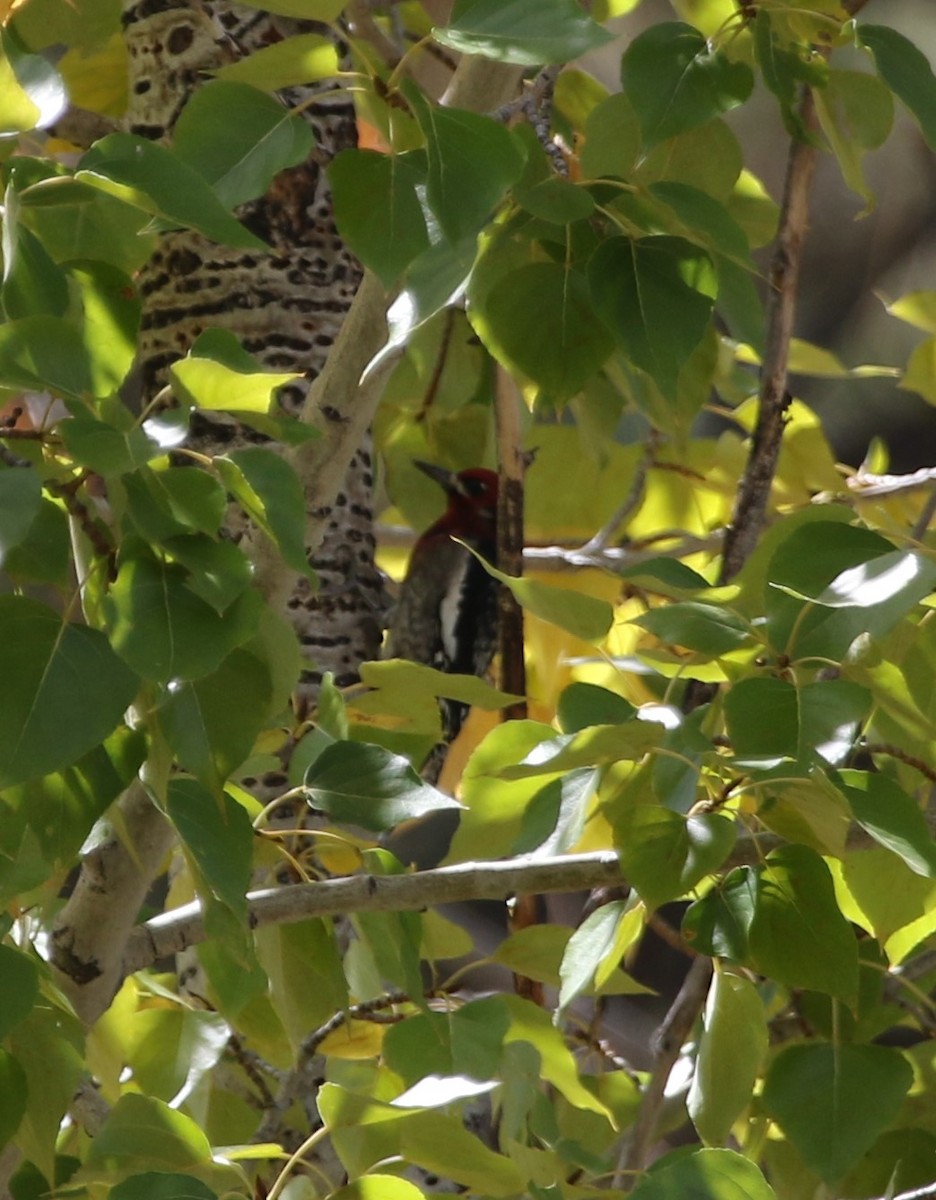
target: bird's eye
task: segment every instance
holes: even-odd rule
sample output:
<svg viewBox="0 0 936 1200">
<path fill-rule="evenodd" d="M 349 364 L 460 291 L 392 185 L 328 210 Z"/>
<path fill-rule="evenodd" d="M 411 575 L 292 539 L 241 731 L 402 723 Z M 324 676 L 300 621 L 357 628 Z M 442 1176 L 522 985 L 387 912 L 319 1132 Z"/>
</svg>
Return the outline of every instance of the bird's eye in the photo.
<svg viewBox="0 0 936 1200">
<path fill-rule="evenodd" d="M 465 487 L 470 496 L 479 497 L 485 494 L 487 486 L 483 480 L 471 478 L 465 481 Z"/>
</svg>

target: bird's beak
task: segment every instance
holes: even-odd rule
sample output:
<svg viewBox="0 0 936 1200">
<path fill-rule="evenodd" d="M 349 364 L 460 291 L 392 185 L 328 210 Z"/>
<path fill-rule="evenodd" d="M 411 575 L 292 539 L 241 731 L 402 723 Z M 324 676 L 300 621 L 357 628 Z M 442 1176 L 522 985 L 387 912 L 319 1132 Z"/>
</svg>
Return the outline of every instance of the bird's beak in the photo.
<svg viewBox="0 0 936 1200">
<path fill-rule="evenodd" d="M 453 494 L 461 492 L 456 473 L 446 468 L 421 460 L 413 460 L 414 465 L 426 475 L 440 485 L 447 494 Z"/>
</svg>

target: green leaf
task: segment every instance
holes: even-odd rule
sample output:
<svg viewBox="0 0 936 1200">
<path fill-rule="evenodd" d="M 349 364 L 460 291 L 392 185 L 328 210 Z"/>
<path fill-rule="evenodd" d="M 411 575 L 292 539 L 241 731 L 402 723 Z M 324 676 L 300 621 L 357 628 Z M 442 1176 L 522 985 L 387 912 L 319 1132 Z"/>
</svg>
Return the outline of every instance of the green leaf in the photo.
<svg viewBox="0 0 936 1200">
<path fill-rule="evenodd" d="M 918 344 L 911 353 L 902 379 L 899 385 L 900 389 L 916 392 L 930 404 L 936 404 L 936 338 L 928 337 Z"/>
<path fill-rule="evenodd" d="M 410 98 L 427 143 L 428 169 L 426 196 L 430 207 L 447 239 L 454 243 L 479 231 L 509 188 L 520 176 L 525 162 L 519 145 L 506 128 L 491 118 L 458 109 L 433 107 L 415 91 L 411 91 Z"/>
<path fill-rule="evenodd" d="M 725 1149 L 702 1149 L 689 1154 L 674 1152 L 674 1161 L 668 1161 L 669 1155 L 658 1161 L 638 1184 L 630 1194 L 633 1200 L 776 1200 L 776 1196 L 756 1166 L 740 1154 Z"/>
<path fill-rule="evenodd" d="M 256 630 L 262 607 L 260 595 L 247 589 L 221 615 L 188 587 L 188 572 L 179 565 L 161 563 L 150 556 L 130 557 L 121 564 L 117 578 L 104 602 L 105 616 L 115 650 L 143 677 L 160 683 L 175 679 L 192 680 L 211 673 L 234 648 L 251 637 Z"/>
<path fill-rule="evenodd" d="M 213 895 L 236 914 L 246 918 L 246 892 L 249 885 L 253 845 L 253 830 L 246 810 L 226 793 L 213 794 L 194 778 L 177 777 L 170 780 L 167 791 L 167 812 Z"/>
<path fill-rule="evenodd" d="M 703 336 L 711 314 L 714 278 L 710 259 L 699 248 L 680 238 L 657 236 L 636 240 L 620 237 L 605 239 L 593 256 L 587 269 L 594 307 L 632 362 L 651 376 L 669 400 L 675 398 L 678 374 Z"/>
<path fill-rule="evenodd" d="M 9 946 L 0 944 L 0 976 L 3 980 L 3 986 L 0 990 L 0 1040 L 4 1039 L 12 1028 L 29 1014 L 38 994 L 39 983 L 37 967 L 33 959 Z"/>
<path fill-rule="evenodd" d="M 682 927 L 683 937 L 701 953 L 745 963 L 749 958 L 749 931 L 756 910 L 758 875 L 754 868 L 740 867 L 730 871 L 719 886 L 691 905 L 685 915 Z"/>
<path fill-rule="evenodd" d="M 682 182 L 663 181 L 650 185 L 652 197 L 665 203 L 681 224 L 673 228 L 675 233 L 686 233 L 693 240 L 698 240 L 711 252 L 717 275 L 718 287 L 717 309 L 725 316 L 733 336 L 757 348 L 762 348 L 764 336 L 763 306 L 755 286 L 756 269 L 751 254 L 747 236 L 721 203 L 705 191 Z"/>
<path fill-rule="evenodd" d="M 579 996 L 592 987 L 598 970 L 606 960 L 620 961 L 623 952 L 618 945 L 618 935 L 622 920 L 626 915 L 630 906 L 628 901 L 614 901 L 599 907 L 584 920 L 568 939 L 559 967 L 561 983 L 557 1009 L 560 1014 Z"/>
<path fill-rule="evenodd" d="M 837 159 L 844 178 L 849 187 L 864 199 L 867 213 L 874 205 L 874 195 L 863 175 L 862 162 L 865 153 L 882 145 L 891 130 L 894 116 L 892 94 L 876 77 L 863 72 L 832 69 L 825 87 L 815 89 L 813 94 L 821 126 Z"/>
<path fill-rule="evenodd" d="M 641 144 L 640 125 L 630 100 L 622 93 L 616 93 L 606 98 L 589 113 L 584 130 L 584 142 L 581 153 L 581 167 L 584 179 L 588 180 L 606 177 L 630 178 L 640 153 Z"/>
<path fill-rule="evenodd" d="M 528 376 L 551 399 L 560 402 L 573 398 L 600 368 L 614 349 L 614 339 L 593 312 L 587 283 L 583 274 L 558 263 L 530 263 L 502 276 L 486 294 L 482 306 L 471 308 L 471 322 L 492 354 L 502 363 Z"/>
<path fill-rule="evenodd" d="M 25 540 L 34 520 L 39 512 L 42 499 L 41 483 L 37 472 L 29 470 L 5 469 L 0 472 L 0 567 L 4 564 L 9 552 Z"/>
<path fill-rule="evenodd" d="M 599 642 L 608 634 L 613 620 L 613 608 L 608 602 L 586 594 L 553 587 L 526 577 L 517 578 L 500 572 L 472 550 L 487 572 L 507 587 L 521 606 L 543 620 L 555 625 L 576 637 L 589 641 Z"/>
<path fill-rule="evenodd" d="M 0 563 L 9 577 L 19 584 L 28 582 L 49 584 L 63 588 L 71 583 L 71 543 L 68 519 L 60 507 L 44 496 L 37 513 L 27 532 L 25 539 L 0 556 Z M 17 475 L 35 476 L 35 472 L 17 471 Z"/>
<path fill-rule="evenodd" d="M 246 249 L 264 250 L 266 245 L 234 218 L 201 175 L 166 148 L 146 139 L 123 133 L 113 133 L 98 141 L 81 159 L 75 177 L 174 225 L 192 228 L 219 243 Z"/>
<path fill-rule="evenodd" d="M 916 552 L 894 550 L 842 572 L 817 596 L 797 595 L 798 599 L 807 599 L 818 605 L 830 608 L 866 608 L 883 604 L 897 599 L 908 610 L 931 591 L 936 583 L 936 564 Z"/>
<path fill-rule="evenodd" d="M 862 634 L 881 638 L 928 593 L 936 576 L 935 566 L 907 551 L 895 551 L 892 543 L 869 529 L 822 520 L 798 527 L 778 547 L 768 566 L 767 633 L 772 646 L 791 657 L 819 656 L 840 661 L 855 638 Z M 804 613 L 804 602 L 812 609 Z"/>
<path fill-rule="evenodd" d="M 430 244 L 423 210 L 416 190 L 426 184 L 426 158 L 422 152 L 396 155 L 379 154 L 373 151 L 350 149 L 339 153 L 328 168 L 332 186 L 336 222 L 343 238 L 362 262 L 377 274 L 386 287 L 390 288 L 403 272 Z"/>
<path fill-rule="evenodd" d="M 86 347 L 78 330 L 65 319 L 48 316 L 32 316 L 0 324 L 0 385 L 19 390 L 49 391 L 75 399 L 83 399 L 93 391 L 91 366 Z"/>
<path fill-rule="evenodd" d="M 718 657 L 751 642 L 752 634 L 746 622 L 726 608 L 692 601 L 662 606 L 651 610 L 634 619 L 633 623 L 647 630 L 667 644 L 679 646 L 713 657 Z"/>
<path fill-rule="evenodd" d="M 590 726 L 575 734 L 556 737 L 537 746 L 518 763 L 510 763 L 495 773 L 505 779 L 521 779 L 534 776 L 552 774 L 623 761 L 638 761 L 660 743 L 664 735 L 664 728 L 658 721 L 639 719 L 625 723 L 608 726 Z"/>
<path fill-rule="evenodd" d="M 182 1004 L 146 1007 L 134 1015 L 127 1053 L 128 1065 L 141 1092 L 163 1100 L 177 1108 L 190 1099 L 194 1091 L 216 1066 L 227 1045 L 230 1031 L 224 1017 L 218 1013 L 189 1008 Z"/>
<path fill-rule="evenodd" d="M 0 710 L 4 713 L 11 735 L 0 743 L 0 789 L 67 767 L 104 739 L 120 721 L 136 691 L 138 679 L 114 653 L 103 634 L 82 625 L 64 623 L 57 613 L 36 601 L 19 596 L 0 596 Z"/>
<path fill-rule="evenodd" d="M 147 1172 L 133 1175 L 111 1189 L 109 1195 L 111 1200 L 217 1200 L 217 1194 L 199 1180 L 189 1175 L 184 1175 L 173 1172 Z"/>
<path fill-rule="evenodd" d="M 172 148 L 175 155 L 207 181 L 225 208 L 232 208 L 263 195 L 277 173 L 306 161 L 314 145 L 314 137 L 307 122 L 281 105 L 278 101 L 246 83 L 214 80 L 198 88 L 183 109 L 174 127 Z M 255 61 L 252 55 L 246 62 Z"/>
<path fill-rule="evenodd" d="M 371 372 L 394 351 L 408 344 L 413 334 L 442 309 L 456 301 L 462 295 L 475 262 L 476 250 L 476 236 L 470 235 L 453 247 L 443 240 L 431 246 L 413 261 L 406 273 L 404 285 L 387 314 L 389 335 L 387 343 L 368 365 L 365 374 Z"/>
<path fill-rule="evenodd" d="M 703 1016 L 703 1029 L 699 1042 L 695 1071 L 687 1100 L 687 1109 L 699 1134 L 708 1145 L 720 1145 L 728 1138 L 732 1126 L 751 1101 L 754 1084 L 768 1049 L 768 1035 L 765 1009 L 755 985 L 748 978 L 717 968 L 712 979 Z"/>
<path fill-rule="evenodd" d="M 28 1086 L 26 1076 L 20 1064 L 7 1050 L 0 1048 L 0 1148 L 4 1148 L 16 1132 L 27 1110 L 28 1098 Z"/>
<path fill-rule="evenodd" d="M 8 320 L 35 315 L 65 316 L 69 299 L 66 274 L 55 263 L 39 239 L 14 216 L 18 207 L 16 191 L 11 187 L 6 192 L 6 211 L 3 230 L 4 269 L 2 287 L 0 291 L 4 312 Z"/>
<path fill-rule="evenodd" d="M 549 177 L 531 186 L 514 188 L 514 195 L 518 203 L 528 212 L 544 220 L 560 225 L 566 225 L 590 217 L 595 209 L 595 201 L 587 190 L 567 180 L 557 177 Z"/>
<path fill-rule="evenodd" d="M 916 119 L 930 148 L 936 151 L 936 78 L 924 53 L 910 41 L 894 29 L 883 26 L 864 24 L 857 29 L 858 42 L 873 53 L 878 73 L 889 88 L 907 107 Z"/>
<path fill-rule="evenodd" d="M 126 497 L 127 514 L 139 535 L 148 542 L 162 542 L 199 531 L 208 535 L 216 535 L 227 512 L 228 502 L 224 489 L 207 471 L 193 467 L 167 467 L 160 470 L 141 469 L 123 478 L 122 483 Z"/>
<path fill-rule="evenodd" d="M 778 98 L 784 123 L 791 135 L 801 140 L 811 140 L 804 125 L 798 103 L 800 88 L 802 84 L 818 84 L 824 72 L 824 64 L 820 65 L 811 46 L 782 38 L 768 11 L 761 9 L 757 14 L 754 24 L 754 50 L 765 84 Z"/>
<path fill-rule="evenodd" d="M 275 390 L 300 377 L 295 373 L 276 373 L 260 370 L 247 373 L 232 369 L 228 366 L 209 357 L 200 356 L 194 347 L 188 356 L 172 364 L 169 369 L 169 375 L 178 399 L 207 411 L 220 410 L 236 413 L 268 413 Z"/>
<path fill-rule="evenodd" d="M 558 700 L 557 715 L 560 727 L 564 733 L 578 732 L 591 725 L 623 723 L 634 717 L 636 710 L 632 704 L 618 694 L 598 685 L 581 682 L 574 682 L 564 689 Z"/>
<path fill-rule="evenodd" d="M 131 1093 L 123 1095 L 115 1104 L 90 1146 L 85 1168 L 92 1179 L 97 1169 L 113 1171 L 115 1167 L 172 1172 L 190 1167 L 204 1166 L 211 1163 L 211 1147 L 205 1135 L 193 1120 L 156 1099 Z"/>
<path fill-rule="evenodd" d="M 306 522 L 304 494 L 295 470 L 277 453 L 261 447 L 249 447 L 215 459 L 215 465 L 224 483 L 249 515 L 277 545 L 287 565 L 307 577 L 309 572 L 304 535 Z"/>
<path fill-rule="evenodd" d="M 65 447 L 77 463 L 105 477 L 124 474 L 134 470 L 162 452 L 159 447 L 150 441 L 141 429 L 134 427 L 123 431 L 108 423 L 95 419 L 83 412 L 79 415 L 58 423 L 57 430 Z"/>
<path fill-rule="evenodd" d="M 750 677 L 742 679 L 730 689 L 725 699 L 725 716 L 728 733 L 735 755 L 742 759 L 796 758 L 798 749 L 800 726 L 798 696 L 796 687 L 787 681 L 773 677 Z"/>
<path fill-rule="evenodd" d="M 800 845 L 788 845 L 772 852 L 759 872 L 755 912 L 749 931 L 751 956 L 762 973 L 791 987 L 807 988 L 853 1003 L 856 997 L 858 982 L 858 951 L 854 931 L 837 906 L 830 870 L 815 851 Z"/>
<path fill-rule="evenodd" d="M 297 85 L 307 84 L 338 75 L 340 65 L 335 43 L 329 38 L 318 34 L 308 33 L 286 38 L 280 42 L 257 49 L 239 60 L 221 67 L 216 73 L 218 80 L 248 84 L 268 92 L 272 92 Z M 302 8 L 302 15 L 307 17 L 309 5 L 297 1 L 296 7 Z M 333 2 L 332 7 L 340 9 L 344 5 Z"/>
<path fill-rule="evenodd" d="M 936 877 L 936 845 L 925 817 L 917 802 L 887 776 L 854 770 L 842 770 L 839 774 L 843 791 L 849 802 L 855 819 L 862 828 L 881 845 L 897 854 L 916 874 L 931 878 Z"/>
<path fill-rule="evenodd" d="M 734 822 L 716 814 L 703 814 L 686 818 L 662 806 L 639 804 L 626 809 L 616 818 L 614 826 L 615 841 L 624 875 L 634 886 L 649 909 L 654 909 L 688 891 L 706 875 L 716 870 L 730 853 L 736 838 Z"/>
<path fill-rule="evenodd" d="M 25 813 L 30 827 L 50 865 L 68 863 L 77 853 L 97 820 L 134 778 L 146 753 L 146 741 L 142 733 L 119 726 L 113 734 L 80 758 L 72 765 L 54 773 L 31 779 L 4 792 L 4 801 L 16 811 Z"/>
<path fill-rule="evenodd" d="M 371 744 L 355 742 L 335 742 L 325 748 L 309 769 L 304 780 L 309 804 L 337 820 L 377 831 L 389 830 L 400 823 L 440 809 L 463 809 L 462 804 L 422 781 L 406 759 Z"/>
<path fill-rule="evenodd" d="M 566 62 L 588 52 L 609 41 L 611 36 L 583 12 L 573 0 L 552 0 L 545 6 L 538 0 L 456 0 L 448 27 L 433 29 L 433 36 L 437 41 L 461 53 L 481 55 L 497 61 L 525 66 Z"/>
<path fill-rule="evenodd" d="M 242 646 L 233 650 L 213 673 L 174 688 L 158 712 L 159 726 L 182 768 L 192 772 L 205 787 L 216 791 L 248 757 L 269 713 L 272 696 L 270 674 L 263 663 Z"/>
<path fill-rule="evenodd" d="M 914 1077 L 911 1067 L 899 1051 L 881 1046 L 843 1044 L 833 1045 L 818 1044 L 789 1046 L 780 1051 L 767 1074 L 762 1100 L 766 1112 L 777 1121 L 806 1162 L 827 1184 L 833 1184 L 855 1165 L 896 1115 Z"/>
<path fill-rule="evenodd" d="M 239 547 L 229 542 L 217 541 L 210 537 L 194 533 L 187 535 L 164 539 L 163 547 L 173 560 L 184 566 L 189 573 L 187 586 L 219 613 L 223 613 L 249 586 L 253 573 L 250 561 Z"/>
<path fill-rule="evenodd" d="M 621 64 L 622 87 L 639 119 L 645 150 L 668 138 L 695 127 L 743 103 L 753 88 L 753 73 L 745 63 L 733 61 L 712 46 L 696 28 L 680 22 L 657 23 L 633 40 L 624 53 Z"/>
<path fill-rule="evenodd" d="M 346 4 L 346 0 L 265 0 L 261 3 L 249 3 L 251 8 L 260 8 L 264 11 L 309 20 L 328 22 L 335 21 L 341 14 Z"/>
<path fill-rule="evenodd" d="M 23 1156 L 31 1160 L 47 1178 L 54 1178 L 56 1142 L 64 1115 L 72 1103 L 76 1087 L 87 1069 L 82 1057 L 84 1037 L 77 1019 L 48 1002 L 34 1007 L 28 1016 L 17 1024 L 8 1036 L 8 1048 L 25 1077 L 27 1106 L 16 1134 L 16 1145 Z"/>
</svg>

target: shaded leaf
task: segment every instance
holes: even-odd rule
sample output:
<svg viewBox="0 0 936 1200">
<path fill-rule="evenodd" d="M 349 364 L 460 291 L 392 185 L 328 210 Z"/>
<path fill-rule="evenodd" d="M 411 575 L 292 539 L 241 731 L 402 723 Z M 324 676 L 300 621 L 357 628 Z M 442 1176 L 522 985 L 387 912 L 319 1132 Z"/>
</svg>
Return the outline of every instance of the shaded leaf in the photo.
<svg viewBox="0 0 936 1200">
<path fill-rule="evenodd" d="M 426 198 L 445 236 L 454 243 L 467 236 L 477 233 L 523 169 L 523 157 L 518 144 L 507 129 L 492 118 L 457 109 L 434 107 L 413 91 L 410 98 L 427 143 L 428 165 Z"/>
<path fill-rule="evenodd" d="M 630 1194 L 634 1200 L 776 1200 L 776 1196 L 756 1166 L 740 1154 L 724 1149 L 702 1149 L 689 1154 L 675 1153 L 671 1162 L 668 1155 L 657 1162 Z"/>
<path fill-rule="evenodd" d="M 766 1111 L 778 1122 L 807 1164 L 831 1185 L 855 1165 L 897 1113 L 914 1077 L 910 1065 L 899 1051 L 881 1046 L 845 1044 L 833 1045 L 818 1044 L 789 1046 L 781 1050 L 768 1071 L 762 1099 Z"/>
<path fill-rule="evenodd" d="M 340 821 L 359 825 L 374 831 L 388 830 L 401 822 L 442 809 L 462 809 L 463 805 L 423 781 L 404 757 L 390 753 L 379 746 L 358 742 L 335 742 L 324 749 L 306 773 L 305 784 L 308 801 L 312 807 Z"/>
<path fill-rule="evenodd" d="M 677 377 L 704 334 L 711 314 L 715 284 L 711 262 L 705 253 L 680 237 L 654 236 L 635 240 L 616 236 L 603 241 L 589 263 L 588 278 L 595 309 L 633 363 L 649 374 L 669 400 L 675 398 Z"/>
<path fill-rule="evenodd" d="M 645 149 L 732 109 L 745 101 L 753 88 L 753 73 L 745 63 L 731 60 L 717 49 L 694 27 L 680 22 L 663 22 L 654 25 L 634 39 L 624 53 L 621 64 L 622 87 L 639 119 Z"/>
<path fill-rule="evenodd" d="M 176 777 L 169 781 L 166 802 L 167 812 L 213 895 L 235 913 L 246 917 L 246 894 L 249 883 L 253 848 L 253 830 L 246 810 L 226 793 L 213 794 L 194 778 Z"/>
<path fill-rule="evenodd" d="M 936 77 L 924 53 L 908 39 L 894 29 L 878 25 L 862 24 L 857 29 L 858 42 L 873 53 L 878 73 L 889 88 L 913 113 L 931 149 L 936 150 Z"/>
<path fill-rule="evenodd" d="M 99 140 L 81 159 L 74 177 L 175 225 L 192 228 L 217 242 L 247 249 L 266 249 L 265 244 L 231 215 L 201 174 L 162 145 L 127 133 L 113 133 Z"/>
<path fill-rule="evenodd" d="M 115 654 L 104 635 L 83 625 L 63 623 L 59 615 L 39 602 L 19 596 L 0 596 L 0 706 L 12 735 L 0 743 L 0 788 L 10 787 L 25 780 L 50 773 L 75 762 L 105 738 L 117 726 L 136 691 L 138 678 Z"/>
<path fill-rule="evenodd" d="M 4 1039 L 12 1028 L 28 1015 L 38 994 L 39 982 L 36 964 L 30 957 L 12 947 L 0 943 L 0 977 L 4 981 L 0 993 L 0 1040 Z"/>
<path fill-rule="evenodd" d="M 739 963 L 747 962 L 749 958 L 749 931 L 756 911 L 758 879 L 757 871 L 749 866 L 733 869 L 718 886 L 690 906 L 684 917 L 682 927 L 683 937 L 701 953 L 729 959 Z"/>
<path fill-rule="evenodd" d="M 582 11 L 573 0 L 551 0 L 547 8 L 537 0 L 456 0 L 448 26 L 433 30 L 433 37 L 442 44 L 462 53 L 482 55 L 496 61 L 526 66 L 569 61 L 607 42 L 611 36 Z"/>
<path fill-rule="evenodd" d="M 600 368 L 614 349 L 614 339 L 592 311 L 588 285 L 583 275 L 558 263 L 539 262 L 525 265 L 502 276 L 487 293 L 482 306 L 472 308 L 471 320 L 488 349 L 502 362 L 526 375 L 552 399 L 563 401 L 572 398 Z"/>
<path fill-rule="evenodd" d="M 329 166 L 329 176 L 332 184 L 336 222 L 343 238 L 363 263 L 377 274 L 386 287 L 391 287 L 403 272 L 430 244 L 424 213 L 416 189 L 426 184 L 426 156 L 421 152 L 396 155 L 387 155 L 365 150 L 349 149 L 339 153 Z"/>
<path fill-rule="evenodd" d="M 862 828 L 880 844 L 898 855 L 916 874 L 931 878 L 936 877 L 936 844 L 925 817 L 917 802 L 887 776 L 854 770 L 842 770 L 840 774 L 843 791 L 849 802 L 855 819 Z"/>
<path fill-rule="evenodd" d="M 615 820 L 614 833 L 623 873 L 634 886 L 650 910 L 687 892 L 706 875 L 716 870 L 730 853 L 736 838 L 734 822 L 716 814 L 702 814 L 686 818 L 662 806 L 639 804 L 625 809 Z"/>
<path fill-rule="evenodd" d="M 754 916 L 749 929 L 750 955 L 760 971 L 788 986 L 806 988 L 840 998 L 849 1003 L 855 1000 L 858 982 L 858 950 L 854 932 L 837 905 L 829 869 L 816 852 L 802 845 L 788 845 L 772 852 L 763 867 L 758 869 L 758 883 Z"/>
</svg>

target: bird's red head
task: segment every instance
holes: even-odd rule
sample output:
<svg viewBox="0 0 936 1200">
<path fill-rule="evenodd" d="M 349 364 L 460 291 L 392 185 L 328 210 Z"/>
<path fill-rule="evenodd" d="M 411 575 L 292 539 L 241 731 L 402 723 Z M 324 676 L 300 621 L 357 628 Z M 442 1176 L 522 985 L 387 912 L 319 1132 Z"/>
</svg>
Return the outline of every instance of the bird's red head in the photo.
<svg viewBox="0 0 936 1200">
<path fill-rule="evenodd" d="M 448 506 L 445 513 L 426 533 L 432 535 L 444 534 L 468 541 L 495 541 L 499 483 L 497 472 L 484 468 L 469 468 L 456 473 L 426 462 L 416 461 L 415 465 L 441 486 L 448 496 Z"/>
</svg>

